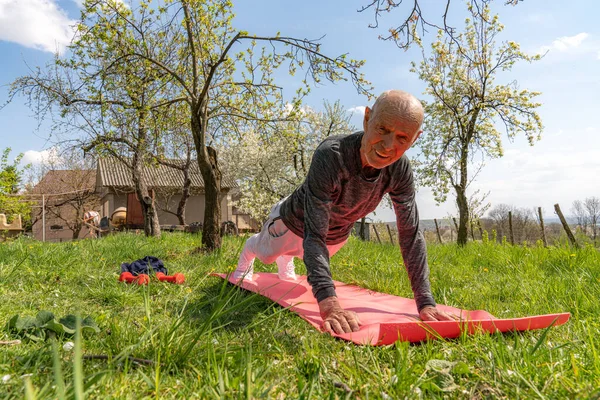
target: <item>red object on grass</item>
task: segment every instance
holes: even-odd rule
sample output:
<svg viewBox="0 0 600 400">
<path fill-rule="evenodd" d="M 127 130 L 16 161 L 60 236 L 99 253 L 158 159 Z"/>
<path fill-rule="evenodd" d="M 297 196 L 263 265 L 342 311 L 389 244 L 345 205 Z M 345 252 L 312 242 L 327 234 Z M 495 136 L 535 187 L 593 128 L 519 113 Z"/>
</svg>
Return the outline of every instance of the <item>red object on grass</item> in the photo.
<svg viewBox="0 0 600 400">
<path fill-rule="evenodd" d="M 456 338 L 463 332 L 470 333 L 520 331 L 540 329 L 565 324 L 570 317 L 569 313 L 553 314 L 506 319 L 498 319 L 484 310 L 470 311 L 438 304 L 438 309 L 460 316 L 460 321 L 440 321 L 424 322 L 420 320 L 414 300 L 372 291 L 340 282 L 334 281 L 338 300 L 343 308 L 357 312 L 362 324 L 358 332 L 331 335 L 358 344 L 383 345 L 392 344 L 398 340 L 413 342 L 418 342 L 435 338 Z M 297 281 L 280 280 L 276 274 L 268 273 L 254 273 L 252 282 L 244 281 L 240 284 L 244 289 L 258 293 L 290 309 L 318 329 L 322 330 L 322 320 L 320 316 L 318 305 L 304 276 L 297 276 Z M 240 283 L 231 277 L 224 274 L 214 274 L 234 284 Z"/>
<path fill-rule="evenodd" d="M 137 276 L 135 276 L 129 272 L 122 272 L 119 278 L 119 281 L 129 283 L 136 283 L 139 285 L 147 285 L 149 282 L 149 276 L 145 274 L 141 274 Z"/>
<path fill-rule="evenodd" d="M 181 273 L 175 273 L 174 275 L 170 276 L 163 274 L 165 273 L 158 272 L 157 271 L 156 276 L 159 281 L 164 281 L 176 284 L 182 284 L 185 282 L 185 278 L 183 274 Z"/>
</svg>

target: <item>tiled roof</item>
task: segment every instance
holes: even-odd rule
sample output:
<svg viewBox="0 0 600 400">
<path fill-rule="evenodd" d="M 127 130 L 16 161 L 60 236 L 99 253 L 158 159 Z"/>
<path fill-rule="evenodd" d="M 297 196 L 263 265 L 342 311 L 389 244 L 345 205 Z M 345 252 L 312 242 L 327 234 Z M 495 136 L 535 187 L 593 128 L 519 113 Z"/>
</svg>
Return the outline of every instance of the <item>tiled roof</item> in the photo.
<svg viewBox="0 0 600 400">
<path fill-rule="evenodd" d="M 98 169 L 100 181 L 98 182 L 100 186 L 123 188 L 129 188 L 133 187 L 133 182 L 130 169 L 123 163 L 115 158 L 102 158 L 98 160 Z M 159 164 L 160 165 L 144 166 L 143 171 L 147 184 L 151 188 L 179 188 L 183 187 L 184 181 L 183 171 L 177 169 Z M 192 161 L 190 168 L 190 177 L 192 182 L 191 189 L 204 189 L 204 183 L 196 161 Z M 221 185 L 223 190 L 237 187 L 235 181 L 227 177 L 223 177 Z M 169 160 L 169 162 L 183 164 L 184 160 Z"/>
<path fill-rule="evenodd" d="M 91 191 L 95 191 L 96 175 L 96 170 L 52 170 L 47 172 L 40 182 L 33 188 L 32 192 L 35 194 L 54 194 L 63 193 L 88 189 Z"/>
</svg>

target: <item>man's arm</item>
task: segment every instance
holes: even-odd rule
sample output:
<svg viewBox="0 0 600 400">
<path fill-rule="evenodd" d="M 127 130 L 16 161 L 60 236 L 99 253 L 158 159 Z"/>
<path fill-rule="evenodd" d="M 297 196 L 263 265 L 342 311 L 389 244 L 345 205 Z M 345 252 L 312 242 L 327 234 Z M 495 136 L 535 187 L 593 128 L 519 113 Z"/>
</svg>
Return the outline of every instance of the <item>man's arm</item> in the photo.
<svg viewBox="0 0 600 400">
<path fill-rule="evenodd" d="M 390 193 L 396 216 L 399 240 L 402 255 L 408 274 L 414 296 L 421 319 L 426 320 L 449 320 L 453 318 L 438 310 L 431 291 L 425 241 L 422 233 L 419 228 L 419 216 L 415 198 L 414 178 L 409 164 L 407 160 L 401 165 L 404 169 L 396 172 L 403 177 L 399 183 Z"/>
<path fill-rule="evenodd" d="M 314 153 L 310 168 L 306 178 L 304 210 L 304 238 L 303 243 L 304 255 L 303 259 L 308 273 L 308 281 L 312 288 L 313 293 L 319 304 L 321 316 L 324 322 L 324 327 L 327 331 L 339 333 L 357 331 L 360 323 L 356 314 L 342 309 L 337 300 L 329 263 L 329 253 L 326 242 L 329 226 L 329 221 L 332 204 L 332 199 L 339 187 L 339 180 L 340 165 L 338 161 L 339 154 L 336 150 L 329 148 L 318 148 Z"/>
</svg>

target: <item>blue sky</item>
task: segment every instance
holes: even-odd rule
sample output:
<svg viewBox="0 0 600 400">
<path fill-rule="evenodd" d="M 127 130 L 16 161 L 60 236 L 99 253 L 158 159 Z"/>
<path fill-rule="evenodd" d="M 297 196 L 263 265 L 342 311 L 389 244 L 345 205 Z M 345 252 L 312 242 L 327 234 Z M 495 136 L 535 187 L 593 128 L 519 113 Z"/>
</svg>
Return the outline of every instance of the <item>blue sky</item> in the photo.
<svg viewBox="0 0 600 400">
<path fill-rule="evenodd" d="M 574 200 L 600 194 L 600 30 L 597 19 L 600 14 L 600 3 L 596 0 L 526 0 L 515 7 L 503 5 L 504 0 L 498 0 L 492 5 L 505 27 L 502 39 L 517 41 L 529 54 L 548 50 L 547 56 L 537 63 L 519 65 L 497 82 L 518 81 L 520 87 L 542 92 L 540 113 L 545 127 L 541 141 L 531 148 L 522 137 L 513 142 L 505 141 L 505 155 L 502 159 L 489 161 L 471 188 L 491 193 L 487 200 L 493 204 L 506 203 L 522 207 L 542 206 L 549 217 L 553 212 L 553 204 L 558 203 L 567 211 Z M 367 60 L 363 71 L 378 93 L 391 88 L 403 89 L 421 97 L 425 86 L 409 70 L 411 61 L 420 61 L 421 55 L 418 49 L 401 51 L 392 43 L 378 40 L 378 36 L 397 23 L 404 13 L 399 9 L 381 19 L 379 28 L 373 30 L 367 26 L 374 21 L 372 12 L 357 13 L 369 0 L 336 0 L 324 1 L 234 0 L 236 16 L 234 24 L 237 28 L 261 35 L 273 34 L 278 31 L 283 35 L 314 39 L 324 36 L 322 51 L 332 55 L 347 53 L 353 58 Z M 33 67 L 44 64 L 51 59 L 53 50 L 64 48 L 70 37 L 69 25 L 78 17 L 80 0 L 0 0 L 0 105 L 7 99 L 7 84 Z M 39 125 L 21 97 L 0 111 L 0 148 L 11 147 L 14 153 L 24 152 L 28 162 L 35 162 L 53 146 L 47 125 Z M 350 82 L 333 85 L 328 83 L 314 89 L 306 103 L 318 109 L 324 98 L 332 102 L 339 99 L 348 110 L 354 111 L 353 123 L 361 125 L 361 108 L 369 104 L 366 98 L 358 95 Z M 456 211 L 452 201 L 437 207 L 428 189 L 422 187 L 417 194 L 421 218 L 441 218 Z M 466 13 L 463 3 L 453 0 L 451 19 L 456 26 L 461 26 Z M 433 19 L 438 18 L 442 11 L 438 0 L 424 0 L 424 11 Z M 295 79 L 283 76 L 279 82 L 292 96 L 295 86 Z M 392 212 L 380 209 L 376 219 L 392 220 Z M 433 39 L 431 31 L 425 39 Z"/>
</svg>

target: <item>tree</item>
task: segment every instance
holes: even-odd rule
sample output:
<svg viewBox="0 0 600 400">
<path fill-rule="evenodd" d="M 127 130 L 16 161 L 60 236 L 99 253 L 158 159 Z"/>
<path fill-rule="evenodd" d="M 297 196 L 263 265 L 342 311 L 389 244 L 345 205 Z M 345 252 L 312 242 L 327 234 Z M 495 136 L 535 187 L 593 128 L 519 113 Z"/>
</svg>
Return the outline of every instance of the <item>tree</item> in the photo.
<svg viewBox="0 0 600 400">
<path fill-rule="evenodd" d="M 45 195 L 44 205 L 47 217 L 52 218 L 71 231 L 73 241 L 79 238 L 81 230 L 84 226 L 84 214 L 88 211 L 98 211 L 100 207 L 100 199 L 95 191 L 96 172 L 94 159 L 84 158 L 79 150 L 70 148 L 64 149 L 53 148 L 50 157 L 44 158 L 36 168 L 39 182 L 30 192 L 41 206 L 41 194 Z M 32 213 L 32 225 L 40 223 L 42 216 L 41 208 Z"/>
<path fill-rule="evenodd" d="M 217 153 L 209 143 L 214 135 L 227 134 L 224 129 L 251 121 L 265 124 L 280 119 L 273 111 L 275 106 L 282 103 L 282 89 L 275 84 L 273 72 L 287 62 L 288 71 L 293 75 L 298 68 L 306 67 L 305 79 L 291 103 L 297 109 L 303 96 L 309 92 L 308 80 L 318 83 L 323 79 L 338 81 L 348 74 L 361 93 L 367 93 L 366 83 L 358 71 L 364 62 L 348 59 L 345 55 L 330 57 L 320 52 L 320 42 L 277 35 L 260 37 L 232 28 L 232 2 L 225 0 L 197 1 L 181 0 L 166 2 L 154 20 L 144 20 L 151 26 L 152 46 L 148 45 L 148 36 L 134 41 L 124 41 L 116 33 L 114 37 L 120 53 L 114 62 L 141 62 L 149 64 L 158 73 L 166 75 L 161 79 L 174 95 L 168 99 L 173 102 L 184 102 L 189 108 L 190 128 L 195 145 L 197 160 L 205 186 L 205 211 L 202 240 L 205 249 L 212 250 L 220 247 L 220 204 L 219 199 L 222 173 L 219 167 Z M 138 22 L 117 7 L 115 17 L 141 31 Z M 151 1 L 141 1 L 140 12 L 151 7 Z M 88 1 L 87 13 L 94 12 L 92 3 Z M 233 47 L 244 46 L 234 54 Z M 258 48 L 258 42 L 264 43 L 266 47 Z"/>
<path fill-rule="evenodd" d="M 423 184 L 432 188 L 436 201 L 444 202 L 450 189 L 454 190 L 459 211 L 459 225 L 457 243 L 463 246 L 467 241 L 467 224 L 469 216 L 467 189 L 488 158 L 497 158 L 503 155 L 502 136 L 496 124 L 501 124 L 509 139 L 523 133 L 531 145 L 540 138 L 542 123 L 535 109 L 541 105 L 533 101 L 540 93 L 518 88 L 516 81 L 504 85 L 495 83 L 496 75 L 501 71 L 510 71 L 517 61 L 536 61 L 540 56 L 529 56 L 522 52 L 518 44 L 511 41 L 496 45 L 495 38 L 503 29 L 496 16 L 490 16 L 489 6 L 485 5 L 482 9 L 469 8 L 472 18 L 467 18 L 465 31 L 452 38 L 444 38 L 441 31 L 429 55 L 417 66 L 415 62 L 412 69 L 427 85 L 426 94 L 432 97 L 431 101 L 425 103 L 425 133 L 416 144 L 421 151 L 416 163 L 418 176 Z M 469 176 L 470 164 L 477 172 Z"/>
<path fill-rule="evenodd" d="M 94 68 L 86 76 L 93 84 L 95 98 L 83 103 L 100 105 L 102 113 L 99 123 L 114 126 L 121 112 L 130 110 L 129 120 L 116 123 L 118 129 L 110 129 L 95 142 L 99 147 L 110 139 L 122 146 L 133 147 L 132 170 L 134 175 L 141 171 L 139 150 L 152 145 L 152 134 L 160 136 L 160 131 L 148 129 L 153 117 L 174 104 L 185 104 L 188 109 L 188 121 L 205 187 L 205 211 L 202 242 L 207 251 L 220 248 L 220 191 L 222 175 L 216 152 L 210 142 L 220 136 L 227 135 L 237 126 L 251 122 L 266 125 L 282 119 L 276 114 L 283 102 L 282 88 L 275 84 L 274 71 L 285 65 L 292 76 L 300 68 L 305 68 L 305 76 L 290 103 L 296 111 L 302 99 L 310 90 L 309 82 L 318 84 L 324 79 L 331 81 L 351 79 L 360 93 L 369 94 L 370 87 L 358 71 L 364 62 L 350 59 L 345 54 L 332 58 L 320 52 L 320 41 L 274 35 L 260 37 L 232 28 L 232 2 L 227 0 L 170 0 L 155 8 L 152 0 L 142 0 L 134 11 L 112 0 L 97 1 L 85 0 L 77 43 L 89 42 L 79 50 L 91 54 L 81 66 Z M 127 104 L 117 98 L 106 99 L 103 95 L 107 84 L 113 89 L 125 91 Z M 140 140 L 133 142 L 116 135 L 129 128 L 142 135 Z M 153 210 L 150 198 L 143 195 L 142 207 L 147 204 L 149 212 Z M 69 103 L 69 97 L 60 97 L 60 101 Z M 139 191 L 144 192 L 143 179 Z M 68 61 L 59 67 L 69 67 Z"/>
<path fill-rule="evenodd" d="M 154 201 L 142 172 L 145 165 L 149 165 L 152 160 L 151 153 L 160 132 L 158 128 L 164 126 L 160 113 L 171 103 L 161 101 L 165 83 L 160 81 L 160 73 L 142 62 L 119 62 L 115 58 L 119 53 L 119 41 L 136 41 L 148 31 L 148 24 L 144 22 L 139 30 L 132 29 L 123 19 L 117 19 L 114 15 L 131 15 L 130 10 L 121 3 L 114 0 L 88 1 L 77 29 L 78 33 L 69 47 L 70 54 L 64 58 L 58 56 L 43 70 L 39 68 L 13 82 L 9 95 L 10 100 L 18 93 L 24 94 L 40 120 L 50 114 L 54 119 L 53 131 L 67 135 L 71 139 L 62 144 L 75 143 L 86 152 L 94 151 L 99 157 L 114 157 L 127 166 L 131 172 L 135 192 L 141 204 L 144 217 L 144 230 L 147 235 L 160 236 L 160 227 Z M 143 13 L 141 20 L 146 22 L 149 15 Z"/>
<path fill-rule="evenodd" d="M 332 104 L 326 101 L 323 106 L 323 111 L 316 111 L 306 106 L 297 114 L 298 120 L 280 122 L 268 132 L 258 132 L 254 130 L 245 133 L 243 143 L 233 138 L 222 144 L 219 149 L 225 170 L 239 182 L 242 195 L 238 206 L 259 221 L 265 220 L 272 206 L 277 202 L 292 193 L 305 179 L 314 151 L 321 141 L 330 136 L 349 133 L 354 129 L 349 122 L 351 116 L 338 101 Z M 291 112 L 289 108 L 281 113 Z"/>
<path fill-rule="evenodd" d="M 583 203 L 581 200 L 575 200 L 572 205 L 571 212 L 573 216 L 577 222 L 577 226 L 581 229 L 584 234 L 587 234 L 587 227 L 589 223 L 587 213 Z"/>
<path fill-rule="evenodd" d="M 469 216 L 470 220 L 469 221 L 471 229 L 471 234 L 474 239 L 475 236 L 473 232 L 475 225 L 481 227 L 481 219 L 490 207 L 492 205 L 485 200 L 489 194 L 489 192 L 480 195 L 480 190 L 478 189 L 469 197 L 467 202 L 468 204 Z"/>
<path fill-rule="evenodd" d="M 429 29 L 434 29 L 442 32 L 449 38 L 453 40 L 456 33 L 456 28 L 448 24 L 448 14 L 451 7 L 452 0 L 447 0 L 445 2 L 436 2 L 435 6 L 440 10 L 440 21 L 435 21 L 424 14 L 421 7 L 423 0 L 412 0 L 407 10 L 410 10 L 401 20 L 400 24 L 388 29 L 389 34 L 386 36 L 382 35 L 378 36 L 381 40 L 392 41 L 400 48 L 406 50 L 415 42 L 420 44 L 420 36 L 426 34 Z M 368 0 L 367 4 L 359 9 L 358 12 L 363 12 L 371 10 L 374 14 L 375 22 L 369 25 L 370 28 L 379 28 L 379 17 L 384 13 L 389 13 L 395 9 L 403 5 L 403 0 Z M 468 0 L 467 4 L 471 7 L 478 10 L 482 8 L 494 0 Z M 503 0 L 505 5 L 517 5 L 521 0 Z"/>
<path fill-rule="evenodd" d="M 512 205 L 502 204 L 498 204 L 490 210 L 488 216 L 493 222 L 492 226 L 498 233 L 498 237 L 506 236 L 510 237 L 509 220 L 509 211 L 512 215 L 512 224 L 515 244 L 526 240 L 533 242 L 539 238 L 538 230 L 535 223 L 534 210 L 526 208 L 518 208 Z"/>
<path fill-rule="evenodd" d="M 23 168 L 18 167 L 24 155 L 19 153 L 11 164 L 9 159 L 11 148 L 5 148 L 0 157 L 0 213 L 6 214 L 7 218 L 11 219 L 13 215 L 22 214 L 22 220 L 27 223 L 30 219 L 31 204 L 24 199 L 24 197 L 19 194 L 21 189 L 22 184 L 23 174 L 30 166 L 28 165 Z"/>
<path fill-rule="evenodd" d="M 594 245 L 596 244 L 596 242 L 598 231 L 598 224 L 600 221 L 600 198 L 596 197 L 589 197 L 584 200 L 583 205 L 585 210 L 587 214 L 587 219 L 591 225 Z"/>
<path fill-rule="evenodd" d="M 171 117 L 175 116 L 180 123 L 171 123 L 170 126 L 166 126 L 163 133 L 160 138 L 160 144 L 157 150 L 159 152 L 154 157 L 157 163 L 161 164 L 180 171 L 183 175 L 183 182 L 181 188 L 165 188 L 157 189 L 158 194 L 164 198 L 164 206 L 158 205 L 161 210 L 177 217 L 180 225 L 186 225 L 185 215 L 187 202 L 191 195 L 191 187 L 192 183 L 191 176 L 192 163 L 195 162 L 196 155 L 195 153 L 193 139 L 185 122 L 186 116 L 182 107 L 171 107 L 173 110 Z M 171 202 L 172 198 L 179 194 L 181 195 L 174 210 Z"/>
</svg>

